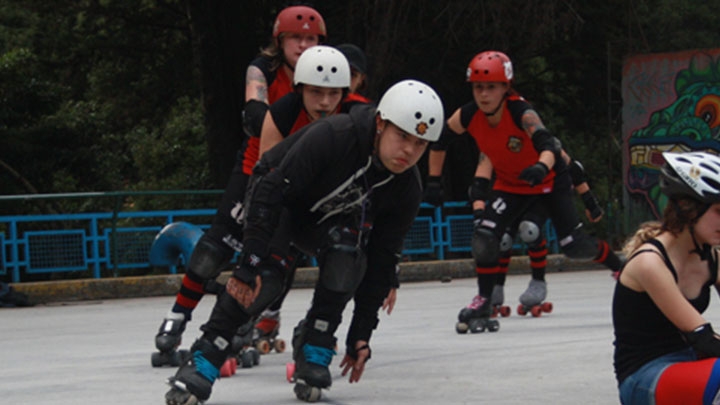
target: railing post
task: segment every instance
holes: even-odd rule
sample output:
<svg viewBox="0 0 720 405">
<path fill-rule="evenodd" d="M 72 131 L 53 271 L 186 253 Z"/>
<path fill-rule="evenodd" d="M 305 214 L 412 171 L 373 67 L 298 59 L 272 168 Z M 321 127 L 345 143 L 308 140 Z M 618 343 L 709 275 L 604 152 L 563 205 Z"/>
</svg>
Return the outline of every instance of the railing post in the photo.
<svg viewBox="0 0 720 405">
<path fill-rule="evenodd" d="M 101 278 L 100 256 L 99 243 L 99 235 L 98 222 L 97 217 L 93 216 L 90 221 L 90 227 L 89 231 L 92 239 L 91 248 L 91 256 L 94 262 L 93 277 L 97 279 Z"/>
<path fill-rule="evenodd" d="M 19 258 L 18 245 L 17 226 L 17 222 L 14 220 L 10 222 L 10 226 L 9 233 L 11 245 L 11 251 L 10 255 L 11 257 L 10 263 L 12 263 L 12 279 L 13 283 L 20 283 Z"/>
<path fill-rule="evenodd" d="M 435 207 L 435 214 L 434 212 L 435 222 L 436 238 L 439 248 L 437 254 L 438 260 L 444 260 L 445 241 L 444 234 L 444 221 L 442 213 L 442 204 Z"/>
</svg>

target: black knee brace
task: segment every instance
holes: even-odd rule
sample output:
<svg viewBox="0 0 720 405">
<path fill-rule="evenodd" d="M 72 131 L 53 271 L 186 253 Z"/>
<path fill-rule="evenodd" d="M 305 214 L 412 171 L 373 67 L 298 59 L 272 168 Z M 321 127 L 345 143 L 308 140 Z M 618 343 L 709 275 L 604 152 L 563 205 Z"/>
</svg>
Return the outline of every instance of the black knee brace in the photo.
<svg viewBox="0 0 720 405">
<path fill-rule="evenodd" d="M 206 280 L 216 278 L 232 258 L 234 251 L 224 244 L 219 243 L 203 234 L 196 245 L 190 258 L 188 265 L 188 270 Z"/>
<path fill-rule="evenodd" d="M 500 242 L 495 234 L 490 229 L 484 228 L 477 228 L 473 234 L 471 244 L 472 254 L 478 267 L 488 267 L 496 264 L 500 255 Z"/>
<path fill-rule="evenodd" d="M 598 253 L 598 249 L 599 245 L 597 240 L 593 237 L 587 234 L 580 229 L 575 229 L 570 235 L 560 240 L 560 246 L 562 251 L 568 258 L 579 259 L 592 259 L 596 257 Z"/>
</svg>

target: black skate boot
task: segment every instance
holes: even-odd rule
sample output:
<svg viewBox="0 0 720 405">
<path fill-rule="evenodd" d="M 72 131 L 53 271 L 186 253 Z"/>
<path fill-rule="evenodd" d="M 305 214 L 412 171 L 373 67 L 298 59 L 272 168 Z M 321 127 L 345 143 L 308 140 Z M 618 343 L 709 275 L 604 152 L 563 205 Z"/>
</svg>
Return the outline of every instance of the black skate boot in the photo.
<svg viewBox="0 0 720 405">
<path fill-rule="evenodd" d="M 295 329 L 293 335 L 293 358 L 295 362 L 292 366 L 292 373 L 288 369 L 291 380 L 296 383 L 294 391 L 298 399 L 308 402 L 317 402 L 321 397 L 321 390 L 331 387 L 332 379 L 329 369 L 332 358 L 336 353 L 335 349 L 336 343 L 335 337 L 313 330 L 308 330 L 305 326 L 305 320 L 301 320 L 299 324 Z"/>
<path fill-rule="evenodd" d="M 160 367 L 167 366 L 176 367 L 183 363 L 189 353 L 185 350 L 177 350 L 181 343 L 181 338 L 187 322 L 184 315 L 180 313 L 170 312 L 163 321 L 155 338 L 156 348 L 160 351 L 152 353 L 151 360 L 152 367 Z"/>
<path fill-rule="evenodd" d="M 217 336 L 212 343 L 204 338 L 198 339 L 191 348 L 191 355 L 179 369 L 174 376 L 169 378 L 167 382 L 171 388 L 165 395 L 167 405 L 195 405 L 206 401 L 210 396 L 213 383 L 219 376 L 219 369 L 227 357 L 229 344 L 225 339 Z"/>
<path fill-rule="evenodd" d="M 491 319 L 492 313 L 492 306 L 490 300 L 484 297 L 478 295 L 473 298 L 472 302 L 462 309 L 458 316 L 458 322 L 456 328 L 457 333 L 463 334 L 469 331 L 472 333 L 478 333 L 486 331 L 495 332 L 499 330 L 499 322 L 495 319 Z"/>
</svg>

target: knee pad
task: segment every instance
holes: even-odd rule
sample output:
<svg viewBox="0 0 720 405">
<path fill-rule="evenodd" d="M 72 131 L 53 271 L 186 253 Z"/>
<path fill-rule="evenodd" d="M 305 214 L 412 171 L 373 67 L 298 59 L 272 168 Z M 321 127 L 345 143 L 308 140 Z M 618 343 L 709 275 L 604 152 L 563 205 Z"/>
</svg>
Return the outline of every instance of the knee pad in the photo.
<svg viewBox="0 0 720 405">
<path fill-rule="evenodd" d="M 576 229 L 568 236 L 560 240 L 560 246 L 562 251 L 568 258 L 577 259 L 594 259 L 598 253 L 598 241 L 594 238 L 588 235 L 579 229 Z"/>
<path fill-rule="evenodd" d="M 495 234 L 490 229 L 484 228 L 477 228 L 473 234 L 471 244 L 472 254 L 478 267 L 489 267 L 497 264 L 500 254 L 500 242 Z"/>
<path fill-rule="evenodd" d="M 521 240 L 530 246 L 536 246 L 542 239 L 542 227 L 537 224 L 536 222 L 528 220 L 524 220 L 520 222 L 518 229 Z"/>
<path fill-rule="evenodd" d="M 512 249 L 513 243 L 513 238 L 508 232 L 504 233 L 501 239 L 499 248 L 501 253 L 505 253 L 510 251 Z"/>
<path fill-rule="evenodd" d="M 360 247 L 357 240 L 357 232 L 347 227 L 334 227 L 330 232 L 330 238 L 333 243 L 321 254 L 320 261 L 320 281 L 324 287 L 333 292 L 347 293 L 351 293 L 355 291 L 364 277 L 367 267 L 367 258 L 365 253 Z"/>
<path fill-rule="evenodd" d="M 188 269 L 205 280 L 216 278 L 232 258 L 234 251 L 227 246 L 217 242 L 207 236 L 203 235 L 197 243 L 188 263 Z"/>
</svg>

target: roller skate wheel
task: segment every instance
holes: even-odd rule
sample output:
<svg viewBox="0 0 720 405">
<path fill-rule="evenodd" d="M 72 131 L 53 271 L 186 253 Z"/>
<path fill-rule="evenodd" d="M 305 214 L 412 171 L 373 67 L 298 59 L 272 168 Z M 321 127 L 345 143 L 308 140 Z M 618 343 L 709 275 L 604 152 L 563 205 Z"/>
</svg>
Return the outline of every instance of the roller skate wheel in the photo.
<svg viewBox="0 0 720 405">
<path fill-rule="evenodd" d="M 254 363 L 254 358 L 253 353 L 254 349 L 253 351 L 249 350 L 244 350 L 241 354 L 240 359 L 241 357 L 242 368 L 249 368 L 253 367 Z"/>
<path fill-rule="evenodd" d="M 490 332 L 496 332 L 499 330 L 500 326 L 499 322 L 496 320 L 492 320 L 492 319 L 487 322 L 487 330 Z"/>
<path fill-rule="evenodd" d="M 527 314 L 527 309 L 523 304 L 519 304 L 521 305 L 518 305 L 517 310 L 518 315 L 519 315 L 523 316 Z"/>
<path fill-rule="evenodd" d="M 286 347 L 286 344 L 284 340 L 282 339 L 276 339 L 274 343 L 274 349 L 277 353 L 281 353 L 285 351 Z"/>
<path fill-rule="evenodd" d="M 289 362 L 291 363 L 286 363 L 286 378 L 289 383 L 291 383 L 295 382 L 295 376 L 294 378 L 295 368 L 295 363 L 293 362 Z"/>
<path fill-rule="evenodd" d="M 168 383 L 172 388 L 166 393 L 165 397 L 167 405 L 196 405 L 201 404 L 200 400 L 192 394 L 176 386 L 173 381 L 168 381 Z"/>
<path fill-rule="evenodd" d="M 541 306 L 537 305 L 531 307 L 530 312 L 533 317 L 540 317 L 542 314 L 542 310 Z"/>
<path fill-rule="evenodd" d="M 152 367 L 161 367 L 163 366 L 162 355 L 160 352 L 155 352 L 151 354 L 151 363 Z"/>
<path fill-rule="evenodd" d="M 472 319 L 469 323 L 469 329 L 471 333 L 481 333 L 485 332 L 487 320 L 479 319 Z"/>
<path fill-rule="evenodd" d="M 547 313 L 551 313 L 553 309 L 553 304 L 550 302 L 546 302 L 541 305 L 542 311 Z"/>
<path fill-rule="evenodd" d="M 501 306 L 499 310 L 500 315 L 503 317 L 507 317 L 511 315 L 511 308 L 508 306 Z"/>
<path fill-rule="evenodd" d="M 266 354 L 270 352 L 271 348 L 271 347 L 270 343 L 266 340 L 263 339 L 258 342 L 257 341 L 256 347 L 258 351 L 262 354 Z"/>
<path fill-rule="evenodd" d="M 294 389 L 297 399 L 302 400 L 306 402 L 317 402 L 321 397 L 321 389 L 317 387 L 313 387 L 308 385 L 304 383 L 296 383 Z"/>
<path fill-rule="evenodd" d="M 251 353 L 252 353 L 252 357 L 253 365 L 259 365 L 260 363 L 260 353 L 256 350 L 252 350 Z"/>
<path fill-rule="evenodd" d="M 233 357 L 229 357 L 223 364 L 220 369 L 220 377 L 223 377 L 222 378 L 231 376 L 235 374 L 237 369 L 237 360 Z"/>
<path fill-rule="evenodd" d="M 456 332 L 459 334 L 466 334 L 469 328 L 468 324 L 463 322 L 460 322 L 456 323 Z"/>
</svg>

